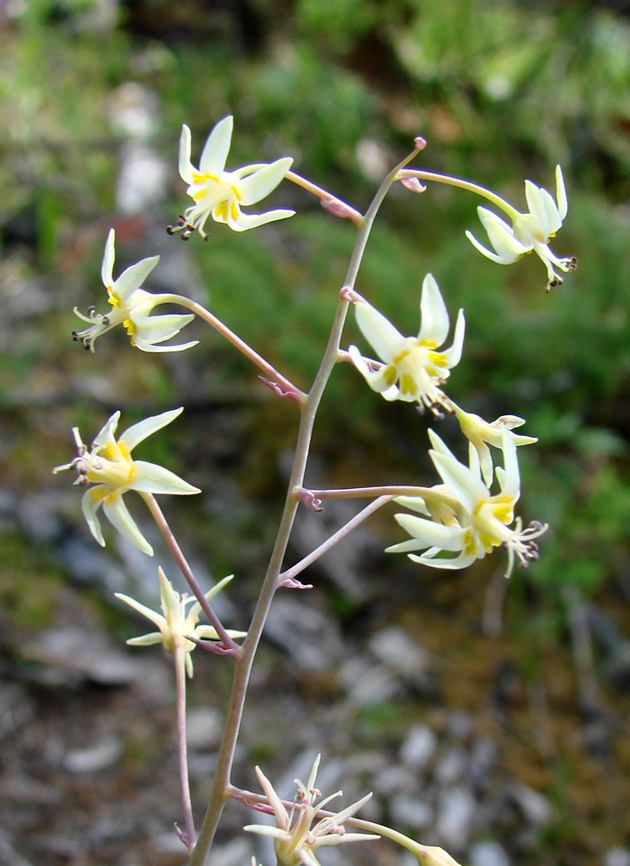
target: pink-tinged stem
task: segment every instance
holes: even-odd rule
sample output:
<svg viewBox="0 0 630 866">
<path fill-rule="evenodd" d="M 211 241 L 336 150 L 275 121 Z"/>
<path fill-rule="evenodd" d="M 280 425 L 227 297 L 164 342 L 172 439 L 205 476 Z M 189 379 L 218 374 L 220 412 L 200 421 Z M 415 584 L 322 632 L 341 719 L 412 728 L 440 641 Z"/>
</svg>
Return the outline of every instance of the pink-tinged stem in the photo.
<svg viewBox="0 0 630 866">
<path fill-rule="evenodd" d="M 346 218 L 352 221 L 357 227 L 361 225 L 364 217 L 361 213 L 351 206 L 331 193 L 292 171 L 287 171 L 285 178 L 319 198 L 323 207 L 334 215 L 342 218 Z"/>
<path fill-rule="evenodd" d="M 436 494 L 430 488 L 408 485 L 388 485 L 386 486 L 377 486 L 335 489 L 304 489 L 294 491 L 294 495 L 300 499 L 304 494 L 319 500 L 332 500 L 362 498 L 386 497 L 391 498 L 401 496 L 414 496 L 423 498 Z"/>
<path fill-rule="evenodd" d="M 318 559 L 329 550 L 338 542 L 364 521 L 368 517 L 393 498 L 393 495 L 385 495 L 377 498 L 356 515 L 313 551 L 299 562 L 281 574 L 280 579 L 281 583 L 292 580 L 299 574 Z"/>
<path fill-rule="evenodd" d="M 176 294 L 160 294 L 161 303 L 173 303 L 184 307 L 205 321 L 269 377 L 271 381 L 277 383 L 281 388 L 284 396 L 291 395 L 295 402 L 301 405 L 307 396 L 289 380 L 281 374 L 265 359 L 229 328 L 219 319 L 201 305 L 184 296 Z"/>
<path fill-rule="evenodd" d="M 196 580 L 192 571 L 154 496 L 144 492 L 140 494 L 147 505 L 171 552 L 190 588 L 205 613 L 209 623 L 215 628 L 222 644 L 228 653 L 238 658 L 241 652 L 240 648 L 229 635 L 209 603 Z"/>
<path fill-rule="evenodd" d="M 177 730 L 180 782 L 186 834 L 186 843 L 189 853 L 193 850 L 196 839 L 190 792 L 187 755 L 186 724 L 186 679 L 184 647 L 178 644 L 175 649 L 176 692 L 177 710 Z"/>
</svg>

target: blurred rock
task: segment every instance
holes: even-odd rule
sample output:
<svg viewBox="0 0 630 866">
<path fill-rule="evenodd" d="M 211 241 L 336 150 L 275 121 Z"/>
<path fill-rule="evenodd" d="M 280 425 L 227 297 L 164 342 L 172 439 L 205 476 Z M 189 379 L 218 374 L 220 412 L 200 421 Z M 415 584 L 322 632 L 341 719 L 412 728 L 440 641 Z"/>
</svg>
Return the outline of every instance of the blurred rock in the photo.
<svg viewBox="0 0 630 866">
<path fill-rule="evenodd" d="M 469 852 L 469 860 L 470 866 L 510 866 L 510 860 L 503 846 L 498 841 L 490 840 L 478 842 L 472 845 Z"/>
<path fill-rule="evenodd" d="M 434 819 L 434 809 L 423 799 L 402 794 L 397 794 L 391 798 L 389 805 L 393 826 L 400 829 L 405 828 L 410 831 L 417 832 L 426 830 L 432 826 Z"/>
<path fill-rule="evenodd" d="M 284 650 L 300 670 L 315 672 L 323 672 L 338 664 L 344 653 L 343 647 L 337 627 L 333 619 L 312 605 L 305 603 L 305 599 L 280 596 L 274 600 L 265 629 L 265 636 Z"/>
<path fill-rule="evenodd" d="M 355 707 L 372 706 L 388 701 L 401 694 L 401 686 L 385 666 L 375 666 L 365 659 L 360 657 L 353 657 L 343 664 L 339 671 L 339 678 L 348 692 L 348 699 Z"/>
<path fill-rule="evenodd" d="M 221 714 L 216 710 L 210 707 L 197 706 L 188 708 L 186 718 L 186 737 L 188 748 L 192 750 L 207 750 L 215 748 L 220 742 L 223 726 Z"/>
<path fill-rule="evenodd" d="M 604 866 L 630 866 L 630 850 L 618 846 L 607 851 L 604 857 Z"/>
<path fill-rule="evenodd" d="M 111 734 L 107 734 L 96 743 L 88 747 L 74 750 L 67 752 L 63 759 L 63 768 L 69 772 L 76 774 L 81 774 L 103 770 L 115 763 L 122 754 L 123 746 L 121 738 Z"/>
<path fill-rule="evenodd" d="M 433 730 L 425 725 L 419 724 L 413 726 L 408 732 L 406 738 L 401 747 L 399 754 L 401 760 L 405 766 L 416 770 L 420 770 L 427 766 L 435 754 L 437 746 L 437 737 Z"/>
<path fill-rule="evenodd" d="M 22 647 L 22 653 L 25 658 L 39 662 L 57 670 L 60 684 L 74 685 L 85 679 L 104 686 L 119 686 L 135 683 L 154 694 L 163 694 L 166 698 L 170 692 L 166 670 L 147 659 L 134 659 L 110 644 L 104 634 L 77 626 L 55 628 L 41 632 Z"/>
<path fill-rule="evenodd" d="M 526 820 L 536 826 L 544 826 L 550 822 L 553 812 L 552 807 L 548 800 L 540 793 L 526 785 L 515 782 L 508 786 L 508 793 L 513 802 L 518 806 Z"/>
<path fill-rule="evenodd" d="M 430 670 L 432 666 L 431 656 L 411 639 L 404 629 L 396 627 L 389 627 L 371 636 L 369 647 L 373 654 L 391 670 L 415 686 L 422 688 L 427 688 L 431 686 Z"/>
<path fill-rule="evenodd" d="M 381 772 L 376 775 L 373 781 L 374 791 L 383 796 L 388 797 L 398 792 L 412 792 L 416 787 L 416 777 L 410 770 L 396 763 L 392 763 Z"/>
<path fill-rule="evenodd" d="M 436 825 L 436 830 L 447 849 L 459 853 L 467 846 L 472 829 L 476 808 L 476 802 L 470 791 L 464 787 L 455 787 L 441 791 L 438 800 L 438 811 Z"/>
<path fill-rule="evenodd" d="M 462 747 L 456 746 L 448 749 L 439 759 L 435 769 L 434 777 L 440 786 L 448 786 L 462 780 L 467 773 L 466 772 L 469 762 L 467 753 Z"/>
</svg>

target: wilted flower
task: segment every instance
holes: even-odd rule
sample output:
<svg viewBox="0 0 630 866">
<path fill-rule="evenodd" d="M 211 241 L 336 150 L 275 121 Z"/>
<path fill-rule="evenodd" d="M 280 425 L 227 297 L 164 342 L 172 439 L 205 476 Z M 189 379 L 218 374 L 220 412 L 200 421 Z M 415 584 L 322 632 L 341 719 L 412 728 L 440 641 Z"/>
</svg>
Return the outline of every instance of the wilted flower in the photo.
<svg viewBox="0 0 630 866">
<path fill-rule="evenodd" d="M 153 622 L 160 631 L 129 639 L 125 643 L 135 646 L 146 646 L 161 643 L 167 651 L 173 654 L 179 646 L 185 654 L 185 665 L 189 677 L 193 677 L 193 665 L 190 654 L 196 646 L 187 636 L 205 640 L 220 640 L 215 628 L 209 625 L 197 625 L 202 608 L 193 596 L 189 596 L 185 593 L 181 595 L 175 591 L 161 568 L 158 568 L 162 614 L 152 610 L 134 599 L 122 593 L 115 593 L 116 597 L 120 599 Z M 233 579 L 233 574 L 221 580 L 209 591 L 204 595 L 209 602 L 228 583 Z M 246 632 L 228 630 L 228 635 L 233 638 L 246 637 Z M 185 609 L 192 604 L 188 611 Z"/>
<path fill-rule="evenodd" d="M 331 800 L 341 795 L 341 790 L 320 800 L 321 794 L 314 786 L 321 755 L 318 755 L 313 765 L 306 785 L 297 779 L 298 791 L 290 812 L 285 807 L 271 784 L 259 767 L 255 768 L 258 779 L 276 818 L 277 827 L 253 824 L 244 827 L 245 831 L 273 837 L 275 850 L 279 866 L 321 866 L 314 852 L 320 847 L 335 845 L 347 842 L 379 839 L 377 835 L 346 832 L 343 823 L 358 811 L 370 798 L 369 794 L 339 812 L 319 820 L 315 825 L 311 826 L 318 812 Z"/>
<path fill-rule="evenodd" d="M 405 337 L 378 311 L 371 305 L 365 302 L 355 303 L 355 313 L 358 326 L 383 363 L 362 357 L 356 346 L 350 346 L 349 353 L 354 364 L 364 377 L 371 388 L 380 393 L 387 400 L 399 400 L 418 403 L 435 411 L 441 405 L 447 405 L 446 398 L 439 386 L 445 382 L 450 374 L 450 369 L 458 363 L 461 357 L 465 330 L 464 310 L 459 310 L 452 347 L 444 350 L 439 349 L 446 339 L 449 329 L 449 316 L 437 283 L 431 274 L 427 274 L 423 282 L 420 305 L 421 327 L 417 337 Z"/>
<path fill-rule="evenodd" d="M 130 427 L 116 440 L 114 436 L 121 413 L 116 411 L 108 420 L 95 439 L 90 450 L 81 440 L 78 428 L 72 428 L 79 455 L 70 463 L 56 467 L 54 473 L 68 469 L 75 469 L 79 476 L 74 483 L 81 486 L 95 484 L 84 493 L 82 500 L 83 514 L 94 537 L 101 546 L 105 544 L 97 514 L 101 505 L 107 518 L 118 531 L 133 544 L 148 555 L 153 556 L 153 549 L 144 537 L 130 514 L 123 500 L 123 495 L 130 490 L 152 494 L 172 494 L 181 495 L 199 493 L 199 489 L 189 484 L 170 471 L 156 464 L 132 459 L 131 452 L 139 443 L 174 420 L 183 410 L 179 408 L 150 417 Z"/>
<path fill-rule="evenodd" d="M 146 258 L 127 268 L 117 279 L 113 280 L 113 267 L 115 259 L 115 230 L 111 228 L 107 237 L 101 269 L 102 281 L 107 290 L 111 311 L 106 314 L 97 313 L 93 307 L 88 310 L 88 316 L 84 315 L 75 306 L 74 314 L 90 325 L 87 329 L 73 332 L 73 338 L 82 343 L 85 348 L 94 351 L 94 343 L 98 337 L 121 324 L 126 330 L 132 345 L 146 352 L 166 352 L 181 351 L 197 345 L 197 341 L 168 346 L 158 345 L 174 336 L 194 318 L 193 314 L 170 314 L 150 317 L 154 307 L 170 300 L 169 295 L 153 294 L 140 288 L 159 261 L 160 256 Z"/>
<path fill-rule="evenodd" d="M 488 487 L 492 485 L 493 467 L 491 454 L 488 445 L 498 448 L 502 448 L 502 433 L 503 429 L 511 430 L 526 423 L 524 419 L 514 415 L 507 415 L 501 416 L 492 422 L 487 422 L 478 415 L 466 412 L 451 401 L 451 407 L 454 411 L 462 432 L 476 449 L 479 458 L 483 479 Z M 536 443 L 538 438 L 510 432 L 510 437 L 516 446 Z"/>
<path fill-rule="evenodd" d="M 537 186 L 529 180 L 525 181 L 526 198 L 529 209 L 528 213 L 520 213 L 506 204 L 506 212 L 512 221 L 512 227 L 488 208 L 480 206 L 477 209 L 480 220 L 486 231 L 495 252 L 483 246 L 470 231 L 466 231 L 466 235 L 473 245 L 486 257 L 500 264 L 510 264 L 525 254 L 534 251 L 541 259 L 547 268 L 548 278 L 547 290 L 562 283 L 564 279 L 554 270 L 555 266 L 565 273 L 575 270 L 577 263 L 574 257 L 560 259 L 553 253 L 548 244 L 562 224 L 568 210 L 567 196 L 561 168 L 559 164 L 556 168 L 556 199 L 545 189 Z"/>
<path fill-rule="evenodd" d="M 191 132 L 187 125 L 183 124 L 179 150 L 179 174 L 188 185 L 187 194 L 196 202 L 185 211 L 177 228 L 169 227 L 170 234 L 181 229 L 185 240 L 195 228 L 205 239 L 204 225 L 210 214 L 215 221 L 225 223 L 235 231 L 243 231 L 294 215 L 294 210 L 278 209 L 261 214 L 245 214 L 240 208 L 259 202 L 278 186 L 293 163 L 293 159 L 289 157 L 279 159 L 269 164 L 255 164 L 242 167 L 231 172 L 225 171 L 225 166 L 230 147 L 233 127 L 233 116 L 227 116 L 217 123 L 210 133 L 202 152 L 198 169 L 191 164 Z"/>
<path fill-rule="evenodd" d="M 515 443 L 509 430 L 504 426 L 501 431 L 501 447 L 505 464 L 495 470 L 501 492 L 493 496 L 482 480 L 478 454 L 471 442 L 469 449 L 469 466 L 460 463 L 434 431 L 428 431 L 434 449 L 428 452 L 444 484 L 432 489 L 433 496 L 396 498 L 397 502 L 428 517 L 422 517 L 401 513 L 395 515 L 396 520 L 411 535 L 411 539 L 387 548 L 387 552 L 406 552 L 425 549 L 421 555 L 409 554 L 409 558 L 418 563 L 436 568 L 457 569 L 465 567 L 501 546 L 507 549 L 509 558 L 506 577 L 511 574 L 515 555 L 523 568 L 538 557 L 538 548 L 535 539 L 544 533 L 548 527 L 535 521 L 523 530 L 521 518 L 514 519 L 514 507 L 520 496 L 520 479 Z M 443 557 L 442 552 L 457 555 Z"/>
</svg>

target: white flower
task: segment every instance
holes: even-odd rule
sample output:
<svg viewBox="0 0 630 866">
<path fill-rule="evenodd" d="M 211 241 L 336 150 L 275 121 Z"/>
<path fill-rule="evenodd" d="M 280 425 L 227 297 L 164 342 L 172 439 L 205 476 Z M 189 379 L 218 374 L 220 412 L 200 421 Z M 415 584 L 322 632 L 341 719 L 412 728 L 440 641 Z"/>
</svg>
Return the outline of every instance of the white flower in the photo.
<svg viewBox="0 0 630 866">
<path fill-rule="evenodd" d="M 293 210 L 278 209 L 259 214 L 246 214 L 240 208 L 259 202 L 278 186 L 293 163 L 293 159 L 289 157 L 279 159 L 269 164 L 255 164 L 242 167 L 231 172 L 225 171 L 225 166 L 230 147 L 233 127 L 233 116 L 227 116 L 217 123 L 210 133 L 202 152 L 198 169 L 191 164 L 191 132 L 187 125 L 183 124 L 179 149 L 179 174 L 188 185 L 187 194 L 196 202 L 185 211 L 177 228 L 169 228 L 170 233 L 182 229 L 185 240 L 195 228 L 203 238 L 207 238 L 203 227 L 210 214 L 215 221 L 225 223 L 235 231 L 243 231 L 295 215 Z"/>
<path fill-rule="evenodd" d="M 196 647 L 195 643 L 187 639 L 188 635 L 203 640 L 220 640 L 215 628 L 209 625 L 197 625 L 202 608 L 193 596 L 189 596 L 185 593 L 181 595 L 175 591 L 161 568 L 158 568 L 162 614 L 152 610 L 134 599 L 122 593 L 115 593 L 115 596 L 126 603 L 153 622 L 160 631 L 129 639 L 125 643 L 135 646 L 146 646 L 161 643 L 167 651 L 173 654 L 178 647 L 184 650 L 186 670 L 189 677 L 193 677 L 193 666 L 190 654 Z M 228 583 L 233 579 L 233 574 L 224 578 L 205 594 L 205 598 L 209 601 Z M 246 637 L 246 632 L 228 630 L 228 635 L 233 638 Z M 191 604 L 189 611 L 185 609 Z"/>
<path fill-rule="evenodd" d="M 561 166 L 556 166 L 556 199 L 545 189 L 537 186 L 529 180 L 525 180 L 525 191 L 529 212 L 521 213 L 512 208 L 506 210 L 512 221 L 512 227 L 488 208 L 480 206 L 477 209 L 480 220 L 487 233 L 495 252 L 484 247 L 468 229 L 466 235 L 473 245 L 486 257 L 500 264 L 510 264 L 525 254 L 534 251 L 541 259 L 547 268 L 548 278 L 547 290 L 562 283 L 564 279 L 554 270 L 554 266 L 564 272 L 574 271 L 578 263 L 574 257 L 561 259 L 556 256 L 548 245 L 549 240 L 554 237 L 569 210 Z"/>
<path fill-rule="evenodd" d="M 194 318 L 193 314 L 181 315 L 177 314 L 150 316 L 154 307 L 169 300 L 169 295 L 152 294 L 140 288 L 159 261 L 160 256 L 146 258 L 127 268 L 117 279 L 113 280 L 113 267 L 115 259 L 115 230 L 111 228 L 107 237 L 101 269 L 102 281 L 107 290 L 111 311 L 106 314 L 97 313 L 93 307 L 88 310 L 89 316 L 82 314 L 75 306 L 74 314 L 90 325 L 87 329 L 73 332 L 73 338 L 81 342 L 85 348 L 94 351 L 94 343 L 98 337 L 121 324 L 126 330 L 132 345 L 146 352 L 166 352 L 181 351 L 197 345 L 197 341 L 168 346 L 158 345 L 178 334 L 180 330 Z"/>
<path fill-rule="evenodd" d="M 479 458 L 483 479 L 488 487 L 492 485 L 493 467 L 491 455 L 488 445 L 498 448 L 502 448 L 502 432 L 504 428 L 509 431 L 526 423 L 524 419 L 514 415 L 507 415 L 501 416 L 492 422 L 487 422 L 478 415 L 466 412 L 451 401 L 451 407 L 454 411 L 462 432 L 472 444 L 476 450 Z M 536 443 L 538 438 L 509 432 L 510 437 L 516 446 Z"/>
<path fill-rule="evenodd" d="M 429 434 L 434 449 L 429 452 L 444 484 L 434 488 L 432 497 L 399 497 L 397 502 L 429 518 L 400 513 L 395 515 L 396 520 L 412 536 L 410 540 L 388 547 L 387 552 L 406 552 L 424 549 L 422 555 L 409 554 L 410 559 L 421 564 L 437 568 L 456 569 L 465 567 L 501 546 L 507 549 L 509 558 L 506 577 L 511 574 L 515 555 L 523 568 L 538 557 L 538 548 L 535 541 L 548 527 L 535 521 L 523 530 L 521 518 L 514 519 L 514 507 L 520 496 L 520 481 L 515 442 L 506 426 L 501 431 L 501 447 L 505 464 L 495 470 L 501 491 L 493 496 L 481 478 L 479 458 L 472 442 L 469 447 L 469 466 L 465 466 L 457 460 L 437 434 L 430 430 Z M 455 555 L 442 557 L 441 552 Z"/>
<path fill-rule="evenodd" d="M 140 442 L 178 417 L 183 410 L 179 408 L 150 417 L 130 427 L 116 440 L 114 436 L 121 412 L 112 415 L 94 440 L 90 451 L 82 441 L 77 427 L 73 428 L 73 434 L 79 454 L 71 463 L 56 467 L 54 473 L 68 469 L 76 469 L 79 478 L 73 483 L 83 486 L 95 484 L 84 493 L 82 500 L 82 512 L 94 537 L 102 547 L 105 543 L 97 513 L 101 505 L 107 518 L 118 531 L 133 544 L 148 555 L 153 556 L 153 549 L 141 533 L 123 501 L 123 495 L 131 489 L 141 493 L 182 495 L 200 493 L 199 489 L 189 484 L 167 469 L 149 462 L 132 459 L 131 452 Z"/>
<path fill-rule="evenodd" d="M 446 339 L 449 329 L 449 316 L 437 283 L 431 274 L 427 274 L 423 282 L 420 305 L 421 327 L 417 337 L 405 337 L 373 306 L 365 302 L 354 304 L 357 325 L 384 364 L 362 357 L 356 346 L 349 346 L 350 357 L 371 388 L 380 393 L 387 400 L 399 400 L 418 403 L 435 411 L 440 405 L 448 406 L 447 399 L 439 387 L 450 376 L 450 371 L 461 359 L 465 328 L 464 311 L 459 309 L 453 343 L 449 349 L 439 349 Z"/>
<path fill-rule="evenodd" d="M 276 818 L 277 827 L 256 824 L 245 826 L 243 830 L 272 837 L 279 866 L 321 866 L 314 852 L 320 847 L 335 845 L 347 842 L 379 839 L 377 835 L 346 832 L 343 823 L 358 811 L 370 798 L 369 794 L 339 812 L 319 820 L 315 825 L 311 826 L 318 812 L 331 800 L 341 795 L 341 790 L 320 800 L 321 794 L 314 786 L 321 755 L 318 755 L 313 765 L 306 785 L 296 779 L 298 791 L 290 813 L 285 807 L 271 784 L 259 767 L 255 768 L 258 779 Z"/>
</svg>

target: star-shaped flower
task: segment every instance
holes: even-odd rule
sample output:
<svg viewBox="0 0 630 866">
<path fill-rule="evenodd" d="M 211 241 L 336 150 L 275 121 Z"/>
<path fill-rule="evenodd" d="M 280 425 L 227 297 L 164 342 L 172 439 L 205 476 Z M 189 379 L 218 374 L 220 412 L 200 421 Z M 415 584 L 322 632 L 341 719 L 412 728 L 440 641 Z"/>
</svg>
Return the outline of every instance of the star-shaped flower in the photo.
<svg viewBox="0 0 630 866">
<path fill-rule="evenodd" d="M 331 800 L 341 795 L 341 790 L 320 800 L 322 794 L 314 786 L 321 755 L 317 755 L 306 785 L 296 779 L 298 790 L 293 806 L 288 812 L 272 785 L 259 767 L 255 768 L 258 779 L 276 818 L 277 827 L 253 824 L 245 826 L 243 830 L 272 837 L 279 866 L 321 866 L 315 854 L 317 848 L 349 842 L 379 839 L 378 835 L 347 832 L 343 825 L 346 820 L 357 812 L 370 798 L 369 794 L 339 812 L 323 818 L 313 825 L 317 813 Z"/>
<path fill-rule="evenodd" d="M 115 258 L 115 230 L 111 228 L 107 237 L 101 269 L 101 277 L 107 292 L 111 310 L 105 314 L 97 313 L 93 307 L 88 310 L 88 316 L 84 315 L 75 306 L 74 314 L 90 325 L 87 329 L 73 332 L 73 338 L 93 352 L 96 338 L 119 325 L 124 325 L 132 345 L 146 352 L 167 352 L 182 351 L 197 345 L 197 341 L 167 346 L 159 345 L 173 337 L 194 318 L 193 314 L 171 314 L 150 316 L 156 305 L 169 302 L 170 296 L 150 293 L 140 288 L 159 261 L 160 256 L 146 258 L 129 267 L 114 281 L 113 270 Z"/>
<path fill-rule="evenodd" d="M 125 602 L 138 612 L 145 616 L 158 627 L 159 631 L 128 639 L 126 643 L 133 646 L 146 646 L 161 643 L 168 652 L 174 654 L 177 648 L 181 648 L 185 654 L 185 663 L 188 676 L 193 677 L 193 664 L 190 654 L 197 645 L 186 637 L 190 636 L 202 640 L 220 640 L 215 628 L 209 625 L 197 625 L 202 608 L 193 596 L 189 596 L 185 593 L 181 595 L 175 591 L 161 568 L 158 568 L 162 615 L 125 594 L 115 593 L 116 597 Z M 224 578 L 205 594 L 205 598 L 209 601 L 233 579 L 233 574 Z M 233 638 L 245 637 L 247 632 L 228 630 L 228 635 Z"/>
<path fill-rule="evenodd" d="M 505 466 L 495 469 L 501 492 L 493 495 L 482 480 L 478 453 L 473 444 L 469 445 L 469 467 L 458 461 L 436 433 L 428 431 L 434 449 L 429 452 L 432 460 L 444 483 L 432 490 L 432 497 L 398 497 L 397 502 L 425 516 L 421 517 L 404 513 L 396 514 L 395 519 L 413 538 L 387 548 L 387 552 L 406 552 L 413 561 L 435 568 L 454 569 L 463 568 L 502 545 L 508 552 L 507 578 L 511 573 L 516 555 L 522 568 L 538 557 L 538 548 L 535 540 L 547 530 L 547 526 L 535 521 L 523 530 L 521 518 L 514 518 L 514 508 L 520 496 L 520 477 L 515 443 L 508 428 L 504 426 L 501 430 L 501 446 Z M 408 552 L 424 549 L 421 556 Z"/>
<path fill-rule="evenodd" d="M 233 116 L 227 116 L 217 123 L 210 133 L 202 152 L 198 169 L 191 162 L 191 131 L 185 123 L 182 128 L 179 151 L 179 174 L 188 185 L 187 193 L 196 203 L 185 210 L 178 226 L 169 228 L 170 234 L 181 229 L 186 240 L 194 229 L 205 239 L 204 226 L 210 214 L 216 222 L 225 223 L 235 231 L 243 231 L 295 215 L 293 210 L 278 209 L 259 214 L 244 213 L 241 208 L 259 202 L 278 186 L 293 163 L 293 159 L 289 157 L 279 159 L 269 164 L 253 164 L 228 172 L 225 167 L 230 147 L 233 128 Z"/>
<path fill-rule="evenodd" d="M 530 180 L 525 181 L 526 198 L 529 210 L 524 214 L 506 204 L 506 212 L 512 221 L 511 226 L 489 209 L 481 206 L 476 209 L 494 250 L 486 249 L 468 229 L 466 235 L 473 245 L 486 257 L 500 264 L 510 264 L 525 254 L 534 251 L 546 265 L 548 276 L 547 291 L 563 282 L 563 278 L 555 271 L 554 267 L 564 272 L 570 272 L 576 269 L 577 263 L 575 257 L 559 259 L 550 248 L 548 244 L 562 224 L 568 210 L 567 196 L 561 166 L 556 166 L 556 199 L 545 189 L 537 186 Z"/>
<path fill-rule="evenodd" d="M 431 274 L 427 274 L 423 282 L 420 306 L 421 326 L 417 337 L 405 337 L 377 310 L 367 302 L 355 303 L 355 315 L 358 326 L 383 363 L 362 357 L 356 345 L 348 347 L 351 359 L 372 389 L 382 394 L 385 399 L 415 402 L 438 413 L 440 405 L 448 407 L 447 399 L 440 388 L 450 375 L 450 370 L 459 362 L 462 352 L 465 328 L 464 311 L 459 309 L 452 347 L 440 350 L 449 332 L 449 315 L 437 283 Z"/>
<path fill-rule="evenodd" d="M 70 463 L 56 467 L 54 473 L 69 469 L 77 470 L 78 478 L 74 483 L 81 486 L 95 485 L 86 490 L 82 498 L 83 514 L 94 537 L 101 546 L 106 546 L 97 513 L 101 505 L 107 518 L 118 531 L 133 544 L 148 555 L 153 556 L 153 549 L 144 537 L 130 514 L 123 500 L 123 496 L 127 491 L 134 490 L 141 493 L 186 495 L 202 492 L 168 470 L 153 463 L 132 459 L 131 451 L 142 441 L 177 418 L 184 409 L 178 408 L 148 418 L 130 427 L 116 439 L 115 434 L 121 412 L 115 412 L 105 424 L 95 439 L 90 450 L 82 441 L 77 427 L 72 429 L 79 455 Z"/>
</svg>

